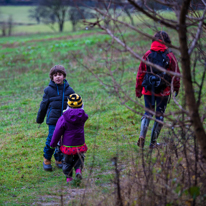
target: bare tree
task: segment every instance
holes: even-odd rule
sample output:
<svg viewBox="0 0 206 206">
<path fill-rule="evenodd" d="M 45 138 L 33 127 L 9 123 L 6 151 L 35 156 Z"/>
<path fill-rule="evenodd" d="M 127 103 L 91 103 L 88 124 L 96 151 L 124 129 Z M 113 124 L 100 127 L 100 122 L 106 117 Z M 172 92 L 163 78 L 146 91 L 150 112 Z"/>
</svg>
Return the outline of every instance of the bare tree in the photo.
<svg viewBox="0 0 206 206">
<path fill-rule="evenodd" d="M 36 7 L 29 10 L 29 18 L 31 19 L 35 19 L 37 22 L 37 24 L 40 24 L 41 18 L 41 12 L 39 11 L 41 11 L 39 7 Z"/>
<path fill-rule="evenodd" d="M 73 29 L 73 31 L 76 31 L 76 26 L 78 22 L 82 19 L 84 19 L 84 9 L 82 9 L 75 7 L 71 7 L 69 10 L 68 15 L 69 13 L 69 20 L 71 21 Z"/>
<path fill-rule="evenodd" d="M 73 29 L 71 30 L 76 31 L 76 27 L 79 22 L 83 22 L 85 20 L 83 19 L 88 19 L 95 18 L 95 15 L 90 11 L 92 10 L 85 8 L 87 7 L 82 7 L 80 8 L 76 6 L 71 6 L 73 7 L 70 7 L 68 12 L 69 20 L 71 21 Z"/>
<path fill-rule="evenodd" d="M 4 22 L 1 23 L 2 36 L 6 36 L 6 30 L 7 26 L 6 28 L 6 23 Z"/>
<path fill-rule="evenodd" d="M 7 21 L 4 20 L 0 22 L 1 32 L 2 30 L 2 36 L 11 36 L 12 34 L 12 30 L 14 26 L 12 15 L 9 16 Z"/>
<path fill-rule="evenodd" d="M 99 1 L 107 5 L 105 10 L 96 7 L 95 10 L 99 15 L 97 21 L 88 23 L 91 27 L 96 25 L 110 35 L 112 40 L 110 51 L 116 49 L 120 53 L 129 53 L 136 59 L 167 73 L 180 78 L 183 80 L 183 86 L 184 90 L 183 95 L 187 103 L 184 105 L 174 96 L 172 84 L 171 83 L 172 98 L 180 110 L 175 112 L 183 114 L 181 121 L 175 122 L 171 119 L 168 119 L 169 115 L 165 114 L 169 121 L 168 127 L 173 128 L 174 125 L 179 126 L 177 124 L 192 125 L 194 134 L 199 144 L 204 158 L 206 158 L 206 133 L 204 128 L 205 112 L 203 108 L 205 108 L 204 100 L 205 88 L 206 56 L 204 51 L 205 41 L 205 22 L 206 4 L 204 0 L 197 2 L 192 2 L 191 0 L 179 1 L 155 0 L 159 7 L 157 7 L 149 1 L 139 1 L 129 0 L 127 1 L 133 8 L 136 12 L 136 15 L 142 23 L 140 27 L 135 27 L 129 23 L 121 21 L 120 17 L 123 9 L 116 9 L 119 2 L 110 0 L 112 1 Z M 137 51 L 130 40 L 123 37 L 127 30 L 137 33 L 139 40 L 142 37 L 153 40 L 153 36 L 146 32 L 147 28 L 154 32 L 163 29 L 167 31 L 173 33 L 178 39 L 178 43 L 166 45 L 180 55 L 179 57 L 181 65 L 182 73 L 181 75 L 174 72 L 169 72 L 157 65 L 153 65 L 142 58 L 142 54 L 138 54 L 141 50 Z M 127 91 L 124 89 L 125 85 L 118 79 L 116 75 L 119 70 L 113 71 L 112 64 L 107 63 L 107 68 L 113 84 L 105 84 L 105 79 L 101 78 L 95 71 L 94 73 L 101 83 L 109 86 L 110 90 L 113 90 L 120 99 L 123 99 L 122 103 L 133 111 L 138 113 L 138 111 L 130 107 L 127 103 L 131 101 L 144 108 L 139 101 L 135 100 L 131 95 L 127 95 Z M 165 17 L 165 13 L 158 10 L 158 8 L 167 8 L 173 17 L 171 18 Z M 105 27 L 103 23 L 105 18 L 109 19 L 114 26 L 110 29 Z M 110 14 L 109 10 L 114 10 L 113 15 Z M 201 9 L 202 7 L 203 11 L 195 10 L 195 8 Z"/>
<path fill-rule="evenodd" d="M 124 1 L 130 6 L 134 13 L 131 14 L 134 20 L 136 26 L 132 25 L 131 21 L 122 21 L 122 14 L 124 11 L 124 5 L 114 0 L 98 0 L 99 5 L 93 8 L 96 13 L 96 20 L 86 22 L 88 26 L 92 27 L 96 26 L 104 31 L 111 39 L 99 43 L 97 48 L 87 48 L 87 57 L 83 57 L 83 61 L 78 61 L 79 51 L 76 57 L 73 52 L 73 57 L 88 71 L 92 73 L 98 80 L 102 88 L 106 90 L 108 95 L 115 95 L 122 104 L 135 113 L 142 116 L 144 112 L 145 108 L 141 100 L 135 98 L 135 79 L 140 61 L 159 70 L 167 73 L 171 75 L 173 81 L 175 77 L 182 80 L 180 96 L 175 97 L 173 85 L 171 82 L 171 93 L 170 108 L 164 115 L 165 120 L 164 124 L 166 132 L 161 135 L 164 142 L 164 146 L 156 150 L 149 151 L 145 148 L 144 150 L 138 150 L 132 153 L 133 145 L 127 144 L 128 150 L 127 160 L 122 164 L 117 161 L 122 162 L 125 157 L 121 159 L 121 152 L 114 158 L 115 162 L 115 173 L 114 184 L 115 191 L 103 199 L 96 203 L 96 205 L 181 205 L 187 204 L 190 205 L 205 205 L 204 195 L 206 190 L 205 181 L 206 136 L 205 132 L 206 110 L 205 96 L 206 92 L 205 76 L 206 72 L 205 33 L 205 19 L 206 5 L 204 1 L 199 1 L 195 2 L 190 0 L 178 1 L 163 0 L 149 1 L 138 1 L 130 0 Z M 174 53 L 180 63 L 181 74 L 175 71 L 171 72 L 142 58 L 143 54 L 147 51 L 146 47 L 154 40 L 153 34 L 160 30 L 166 31 L 172 39 L 172 44 L 163 43 Z M 105 26 L 105 18 L 110 22 L 109 27 Z M 154 115 L 156 115 L 156 111 L 149 111 Z M 132 168 L 129 172 L 125 172 L 128 168 Z M 166 11 L 159 10 L 164 8 Z M 155 118 L 150 119 L 157 121 Z M 121 176 L 124 174 L 125 178 Z"/>
<path fill-rule="evenodd" d="M 59 32 L 62 32 L 64 28 L 64 24 L 66 19 L 66 14 L 68 9 L 68 5 L 70 1 L 64 0 L 40 0 L 38 4 L 37 8 L 30 10 L 30 18 L 35 18 L 39 23 L 40 19 L 44 22 L 44 23 L 52 25 L 56 22 L 58 23 L 59 28 Z"/>
<path fill-rule="evenodd" d="M 7 26 L 8 24 L 8 36 L 11 36 L 12 32 L 13 24 L 13 19 L 11 14 L 8 19 Z"/>
</svg>

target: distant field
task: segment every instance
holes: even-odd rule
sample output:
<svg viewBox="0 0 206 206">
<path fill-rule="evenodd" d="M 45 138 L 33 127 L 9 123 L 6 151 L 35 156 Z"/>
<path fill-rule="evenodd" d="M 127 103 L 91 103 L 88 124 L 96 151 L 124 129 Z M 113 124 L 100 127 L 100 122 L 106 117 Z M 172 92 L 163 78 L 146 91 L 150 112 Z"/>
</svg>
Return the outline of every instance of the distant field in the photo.
<svg viewBox="0 0 206 206">
<path fill-rule="evenodd" d="M 54 29 L 52 29 L 49 26 L 42 23 L 39 24 L 38 25 L 36 21 L 29 18 L 29 10 L 32 9 L 32 6 L 1 6 L 0 9 L 1 16 L 3 20 L 7 21 L 7 20 L 11 14 L 14 23 L 25 24 L 25 25 L 15 25 L 13 28 L 13 34 L 20 34 L 39 33 L 58 32 L 58 24 L 54 25 Z M 72 30 L 72 27 L 70 21 L 67 21 L 65 24 L 64 31 L 66 31 L 67 32 Z M 26 25 L 27 24 L 35 24 L 33 25 Z"/>
<path fill-rule="evenodd" d="M 11 15 L 13 20 L 15 23 L 26 24 L 35 24 L 33 25 L 15 25 L 13 29 L 13 34 L 18 35 L 34 33 L 54 33 L 58 32 L 58 24 L 54 25 L 54 29 L 42 23 L 38 24 L 36 24 L 37 22 L 36 21 L 29 18 L 29 10 L 32 9 L 32 6 L 2 6 L 0 7 L 0 11 L 1 19 L 5 20 L 6 22 L 10 15 Z M 133 15 L 133 18 L 134 24 L 142 24 L 145 20 L 145 16 L 143 15 Z M 65 24 L 64 28 L 64 32 L 71 32 L 72 30 L 72 26 L 70 21 L 66 21 Z M 166 18 L 175 18 L 173 14 L 172 13 L 168 11 L 164 12 L 166 14 L 164 14 Z M 123 13 L 123 16 L 119 19 L 126 22 L 130 22 L 129 18 Z M 77 30 L 84 30 L 85 28 L 84 24 L 79 23 L 77 27 Z M 161 15 L 164 11 L 160 11 Z M 146 22 L 149 23 L 149 22 L 150 21 Z"/>
<path fill-rule="evenodd" d="M 0 6 L 0 9 L 1 17 L 3 20 L 7 20 L 10 15 L 12 15 L 12 17 L 14 21 L 14 22 L 19 23 L 23 23 L 27 24 L 32 23 L 36 23 L 36 21 L 34 20 L 32 20 L 28 18 L 29 14 L 29 10 L 33 7 L 31 6 Z"/>
<path fill-rule="evenodd" d="M 14 33 L 17 34 L 23 34 L 38 33 L 59 32 L 58 29 L 58 24 L 55 24 L 54 27 L 55 30 L 51 29 L 52 28 L 47 25 L 43 24 L 35 24 L 37 25 L 32 25 L 16 26 L 14 28 Z M 64 32 L 68 32 L 72 31 L 72 26 L 70 21 L 66 21 L 68 22 L 65 22 L 64 27 Z"/>
</svg>

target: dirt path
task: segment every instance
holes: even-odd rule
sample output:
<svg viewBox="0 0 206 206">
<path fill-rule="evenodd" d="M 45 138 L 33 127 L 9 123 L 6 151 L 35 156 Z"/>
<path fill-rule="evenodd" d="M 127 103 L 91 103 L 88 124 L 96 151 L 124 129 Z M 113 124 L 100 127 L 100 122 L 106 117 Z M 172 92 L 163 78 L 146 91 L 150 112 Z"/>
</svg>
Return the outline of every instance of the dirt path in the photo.
<svg viewBox="0 0 206 206">
<path fill-rule="evenodd" d="M 64 195 L 48 195 L 40 196 L 38 201 L 33 203 L 32 205 L 45 206 L 51 206 L 62 205 L 66 205 L 73 200 L 78 199 L 80 199 L 83 195 L 85 193 L 91 192 L 91 190 L 87 189 L 83 189 L 77 188 L 73 189 L 66 187 L 64 187 L 62 192 L 60 191 L 56 192 L 59 194 L 64 193 Z"/>
</svg>

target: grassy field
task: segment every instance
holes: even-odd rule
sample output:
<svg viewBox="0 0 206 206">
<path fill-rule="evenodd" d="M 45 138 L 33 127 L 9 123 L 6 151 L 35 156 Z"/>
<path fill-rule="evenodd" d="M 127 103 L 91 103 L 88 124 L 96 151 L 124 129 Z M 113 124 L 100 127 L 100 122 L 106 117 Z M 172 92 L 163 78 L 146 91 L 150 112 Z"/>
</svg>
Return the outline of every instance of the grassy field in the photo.
<svg viewBox="0 0 206 206">
<path fill-rule="evenodd" d="M 139 135 L 141 116 L 133 113 L 124 107 L 115 96 L 113 91 L 110 91 L 82 66 L 82 64 L 89 65 L 92 70 L 103 74 L 106 70 L 106 64 L 104 60 L 111 59 L 110 54 L 106 55 L 102 48 L 106 44 L 111 42 L 110 37 L 98 30 L 81 31 L 70 33 L 66 32 L 60 33 L 46 33 L 41 29 L 41 33 L 24 36 L 15 36 L 0 38 L 0 109 L 0 157 L 1 161 L 0 168 L 0 205 L 61 205 L 63 199 L 65 205 L 79 205 L 85 192 L 90 205 L 94 205 L 113 193 L 112 185 L 115 177 L 113 158 L 118 155 L 121 168 L 121 178 L 132 170 L 127 164 L 132 158 L 137 165 L 140 160 L 141 153 L 136 144 Z M 53 172 L 45 172 L 42 165 L 43 157 L 43 150 L 48 130 L 47 126 L 44 122 L 39 129 L 35 122 L 44 89 L 49 83 L 49 69 L 56 64 L 63 64 L 67 71 L 67 79 L 72 88 L 83 97 L 86 113 L 90 116 L 85 126 L 85 137 L 89 149 L 86 155 L 82 183 L 75 181 L 70 185 L 67 184 L 62 171 L 56 168 L 52 158 Z M 135 97 L 135 80 L 139 62 L 133 58 L 127 53 L 124 57 L 125 73 L 118 73 L 117 80 L 128 82 L 124 85 L 129 95 Z M 141 54 L 150 48 L 150 43 L 147 39 L 132 32 L 126 32 L 123 37 L 131 40 L 131 46 Z M 113 71 L 121 66 L 120 55 L 115 53 L 112 65 Z M 151 131 L 152 123 L 149 128 L 145 149 L 147 155 Z M 177 106 L 172 100 L 167 108 L 168 112 L 176 110 Z M 136 106 L 130 101 L 129 105 L 140 113 L 144 112 L 142 108 Z M 161 132 L 160 141 L 169 134 L 166 128 Z M 107 76 L 104 81 L 110 85 L 111 79 Z M 151 29 L 144 28 L 147 33 L 153 34 Z M 177 37 L 172 34 L 172 40 L 177 43 Z M 177 99 L 182 99 L 182 89 Z M 143 104 L 143 98 L 137 101 Z M 35 31 L 27 27 L 28 31 Z M 175 175 L 179 174 L 177 169 Z M 179 195 L 179 188 L 176 193 Z M 78 57 L 78 62 L 74 57 Z"/>
<path fill-rule="evenodd" d="M 65 178 L 61 171 L 54 167 L 54 171 L 51 173 L 44 172 L 42 166 L 42 153 L 47 134 L 47 127 L 44 123 L 38 130 L 38 125 L 34 122 L 43 93 L 43 89 L 49 84 L 49 78 L 48 74 L 51 67 L 56 64 L 63 64 L 67 69 L 68 74 L 67 78 L 70 84 L 76 92 L 82 95 L 85 106 L 85 111 L 89 114 L 89 119 L 86 124 L 85 129 L 86 139 L 89 149 L 86 157 L 84 177 L 88 177 L 90 168 L 94 166 L 92 176 L 94 185 L 106 191 L 104 186 L 110 183 L 113 168 L 111 159 L 116 153 L 118 146 L 122 151 L 122 158 L 125 151 L 127 154 L 127 146 L 130 142 L 134 146 L 137 138 L 138 127 L 134 125 L 140 119 L 118 104 L 115 98 L 106 93 L 103 87 L 98 83 L 94 77 L 82 68 L 77 65 L 71 58 L 72 53 L 80 50 L 84 52 L 84 48 L 94 48 L 97 43 L 108 41 L 108 37 L 97 33 L 92 35 L 89 33 L 77 33 L 73 36 L 68 36 L 65 34 L 58 35 L 49 36 L 15 37 L 5 38 L 1 42 L 1 54 L 0 65 L 1 77 L 0 81 L 1 89 L 1 107 L 0 146 L 1 150 L 0 155 L 1 160 L 0 171 L 1 182 L 0 183 L 0 205 L 31 205 L 31 203 L 41 201 L 41 196 L 53 195 L 57 197 L 60 196 L 59 189 L 66 186 Z M 95 161 L 93 165 L 92 161 L 95 152 Z M 83 181 L 81 187 L 83 188 L 86 183 Z M 53 189 L 48 191 L 48 187 Z"/>
<path fill-rule="evenodd" d="M 72 58 L 72 54 L 79 54 L 79 61 L 89 58 L 86 51 L 89 50 L 95 58 L 101 60 L 102 51 L 98 48 L 102 43 L 111 41 L 109 37 L 99 32 L 86 31 L 74 33 L 70 36 L 65 33 L 59 34 L 38 35 L 14 37 L 7 37 L 0 40 L 1 51 L 0 52 L 0 66 L 1 76 L 0 80 L 1 90 L 0 96 L 1 100 L 0 110 L 1 114 L 0 135 L 0 156 L 1 160 L 0 171 L 1 182 L 0 183 L 0 205 L 31 205 L 33 202 L 35 206 L 38 202 L 44 202 L 53 200 L 57 202 L 62 193 L 66 195 L 68 192 L 68 188 L 75 189 L 75 185 L 67 186 L 63 172 L 56 168 L 53 161 L 54 172 L 49 173 L 44 171 L 42 167 L 43 153 L 43 149 L 47 135 L 47 126 L 45 123 L 39 128 L 35 121 L 40 102 L 43 94 L 43 89 L 49 84 L 49 71 L 52 66 L 56 64 L 63 64 L 67 69 L 67 79 L 74 90 L 82 96 L 85 106 L 85 111 L 89 114 L 89 119 L 86 123 L 85 127 L 86 143 L 88 144 L 89 150 L 86 155 L 84 174 L 85 179 L 81 183 L 79 190 L 86 187 L 88 176 L 91 181 L 90 189 L 105 195 L 109 190 L 109 186 L 113 177 L 113 167 L 112 158 L 119 152 L 120 162 L 124 163 L 133 151 L 137 159 L 139 154 L 136 145 L 139 132 L 140 120 L 141 117 L 136 115 L 120 105 L 114 95 L 106 92 L 104 87 L 89 73 Z M 125 79 L 131 79 L 128 89 L 128 94 L 135 95 L 134 90 L 136 73 L 139 63 L 128 55 L 128 62 L 125 68 L 132 68 L 125 75 Z M 150 42 L 137 40 L 132 43 L 143 50 L 149 48 Z M 147 139 L 146 144 L 148 148 L 149 139 Z M 98 67 L 99 71 L 104 68 Z M 127 33 L 132 37 L 135 35 Z M 169 107 L 175 106 L 171 103 Z M 148 134 L 149 135 L 151 131 L 151 126 Z M 127 167 L 123 169 L 127 172 Z"/>
</svg>

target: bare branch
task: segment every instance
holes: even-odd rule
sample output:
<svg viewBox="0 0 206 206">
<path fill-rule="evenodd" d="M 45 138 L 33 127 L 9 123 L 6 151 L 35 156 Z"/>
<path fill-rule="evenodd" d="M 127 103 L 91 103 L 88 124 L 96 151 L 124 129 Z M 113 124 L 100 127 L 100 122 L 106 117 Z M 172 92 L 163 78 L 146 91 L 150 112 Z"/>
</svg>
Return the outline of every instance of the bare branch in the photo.
<svg viewBox="0 0 206 206">
<path fill-rule="evenodd" d="M 203 87 L 205 77 L 206 73 L 206 67 L 205 65 L 204 70 L 201 83 L 200 86 L 199 92 L 198 95 L 197 105 L 199 106 L 200 105 L 201 95 Z"/>
<path fill-rule="evenodd" d="M 154 38 L 153 36 L 141 31 L 142 30 L 136 29 L 138 28 L 127 23 L 114 18 L 111 16 L 108 17 L 115 22 L 117 22 L 121 24 L 122 25 L 126 26 L 139 33 L 149 38 L 150 39 L 154 39 Z M 179 47 L 173 46 L 175 45 L 169 44 L 164 42 L 165 45 L 171 48 L 173 48 L 177 50 L 179 50 Z M 107 14 L 96 8 L 95 9 L 96 11 L 101 14 L 105 16 L 107 16 Z M 157 41 L 159 40 L 157 39 L 156 39 Z M 89 23 L 91 23 L 90 21 Z"/>
<path fill-rule="evenodd" d="M 189 7 L 191 0 L 186 0 L 184 1 L 183 1 L 181 10 L 180 15 L 179 40 L 180 44 L 181 58 L 181 62 L 183 74 L 183 80 L 185 88 L 185 93 L 186 101 L 189 111 L 189 115 L 192 121 L 194 129 L 194 133 L 197 138 L 198 141 L 203 153 L 203 156 L 206 160 L 206 134 L 202 123 L 200 117 L 197 103 L 195 99 L 194 89 L 192 84 L 191 69 L 190 56 L 188 52 L 187 38 L 186 19 L 186 15 L 188 12 Z"/>
<path fill-rule="evenodd" d="M 189 112 L 184 109 L 177 101 L 174 95 L 174 88 L 173 84 L 175 77 L 174 75 L 172 78 L 171 85 L 171 89 L 172 97 L 175 103 L 181 110 L 182 111 L 187 114 L 189 114 Z M 177 61 L 174 59 L 173 59 L 175 63 L 175 72 L 177 72 Z M 171 58 L 175 58 L 171 55 L 170 56 Z"/>
<path fill-rule="evenodd" d="M 202 19 L 199 23 L 196 35 L 188 51 L 188 53 L 190 56 L 192 52 L 196 45 L 196 44 L 200 37 L 200 35 L 202 31 L 202 26 L 204 21 L 204 17 L 206 13 L 206 7 L 205 7 L 202 17 Z"/>
<path fill-rule="evenodd" d="M 168 74 L 172 74 L 170 75 L 181 77 L 182 75 L 180 73 L 169 71 L 161 67 L 150 62 L 145 60 L 142 58 L 129 47 L 123 43 L 120 39 L 115 36 L 114 35 L 111 31 L 100 24 L 99 23 L 99 27 L 106 31 L 113 39 L 121 45 L 128 51 L 136 58 L 140 60 L 147 65 L 151 66 L 159 70 L 160 71 L 164 72 Z"/>
<path fill-rule="evenodd" d="M 153 20 L 161 24 L 167 26 L 165 27 L 171 28 L 176 30 L 177 27 L 175 26 L 177 25 L 171 24 L 167 22 L 162 19 L 157 18 L 156 16 L 152 15 L 143 8 L 137 4 L 134 0 L 128 0 L 128 2 L 132 5 L 138 10 L 140 11 L 147 16 Z"/>
</svg>

